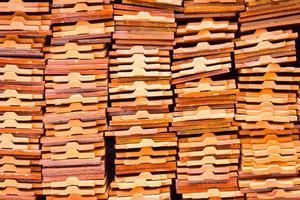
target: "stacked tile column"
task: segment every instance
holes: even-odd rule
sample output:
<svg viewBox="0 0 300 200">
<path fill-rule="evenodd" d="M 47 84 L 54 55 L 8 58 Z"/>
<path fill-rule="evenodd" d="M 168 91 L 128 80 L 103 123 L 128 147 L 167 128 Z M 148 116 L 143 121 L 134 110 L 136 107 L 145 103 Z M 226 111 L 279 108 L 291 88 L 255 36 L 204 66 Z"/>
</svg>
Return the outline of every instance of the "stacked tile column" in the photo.
<svg viewBox="0 0 300 200">
<path fill-rule="evenodd" d="M 114 136 L 115 164 L 115 176 L 111 186 L 109 200 L 136 199 L 171 199 L 171 187 L 172 181 L 175 177 L 176 165 L 176 152 L 177 140 L 175 132 L 169 132 L 169 125 L 172 121 L 172 114 L 169 108 L 172 104 L 171 75 L 170 67 L 171 61 L 170 51 L 173 47 L 174 41 L 174 34 L 176 27 L 173 10 L 165 9 L 163 4 L 154 2 L 155 7 L 136 6 L 145 3 L 136 0 L 128 5 L 124 2 L 114 5 L 115 31 L 113 35 L 114 42 L 113 49 L 110 53 L 110 76 L 111 80 L 109 86 L 110 106 L 108 110 L 110 118 L 108 136 Z"/>
<path fill-rule="evenodd" d="M 49 13 L 49 3 L 40 1 L 30 2 L 25 2 L 18 0 L 11 0 L 0 3 L 0 98 L 0 199 L 11 200 L 34 200 L 40 193 L 41 179 L 41 167 L 39 164 L 41 154 L 39 142 L 40 138 L 43 133 L 43 125 L 42 121 L 43 113 L 42 108 L 44 105 L 44 77 L 43 77 L 45 65 L 43 50 L 46 36 L 50 34 L 50 23 L 49 16 L 45 14 Z"/>
<path fill-rule="evenodd" d="M 112 20 L 113 6 L 106 1 L 83 0 L 79 1 L 73 0 L 68 1 L 54 0 L 52 6 L 52 16 L 53 36 L 51 40 L 51 46 L 46 48 L 47 53 L 46 80 L 46 90 L 45 94 L 47 106 L 44 120 L 46 131 L 46 135 L 42 140 L 43 155 L 42 159 L 43 169 L 43 193 L 48 200 L 61 199 L 65 200 L 77 199 L 94 200 L 108 198 L 108 182 L 105 165 L 106 161 L 106 151 L 104 137 L 104 132 L 107 128 L 106 121 L 108 72 L 108 50 L 113 24 Z"/>
<path fill-rule="evenodd" d="M 296 41 L 298 34 L 292 29 L 295 24 L 299 23 L 299 1 L 286 1 L 274 2 L 270 1 L 262 2 L 254 0 L 248 0 L 245 12 L 241 13 L 240 18 L 242 36 L 236 41 L 235 60 L 238 73 L 238 87 L 240 91 L 237 104 L 236 117 L 241 127 L 240 131 L 242 147 L 242 152 L 240 176 L 239 184 L 242 192 L 246 195 L 247 199 L 298 199 L 300 195 L 299 187 L 300 181 L 298 173 L 299 167 L 299 131 L 295 124 L 297 120 L 297 101 L 296 97 L 299 89 L 299 74 L 300 70 L 296 66 Z"/>
<path fill-rule="evenodd" d="M 178 151 L 176 189 L 177 193 L 182 195 L 182 199 L 238 199 L 244 195 L 239 191 L 238 182 L 238 167 L 240 152 L 240 142 L 238 138 L 238 128 L 234 123 L 234 109 L 237 91 L 233 73 L 233 62 L 231 58 L 234 48 L 233 40 L 238 29 L 238 25 L 235 19 L 236 12 L 242 10 L 244 6 L 242 1 L 231 2 L 205 3 L 197 0 L 193 1 L 185 1 L 183 13 L 176 14 L 177 25 L 176 40 L 176 48 L 174 52 L 172 67 L 172 83 L 175 88 L 175 106 L 172 126 L 171 130 L 177 132 L 178 140 Z M 224 16 L 228 17 L 225 21 Z"/>
</svg>

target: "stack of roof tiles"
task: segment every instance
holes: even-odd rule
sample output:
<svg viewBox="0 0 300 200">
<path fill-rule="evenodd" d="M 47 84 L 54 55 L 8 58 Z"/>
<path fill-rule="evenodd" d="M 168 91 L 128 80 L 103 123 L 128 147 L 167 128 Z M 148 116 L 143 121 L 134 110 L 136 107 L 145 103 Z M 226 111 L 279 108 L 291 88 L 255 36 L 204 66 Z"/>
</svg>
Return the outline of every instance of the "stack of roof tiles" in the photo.
<svg viewBox="0 0 300 200">
<path fill-rule="evenodd" d="M 246 11 L 241 13 L 239 18 L 240 26 L 240 31 L 242 32 L 251 31 L 256 29 L 275 28 L 287 26 L 292 26 L 297 27 L 300 23 L 300 0 L 263 0 L 265 1 L 257 0 L 245 0 L 246 6 Z"/>
<path fill-rule="evenodd" d="M 79 199 L 92 200 L 108 198 L 108 190 L 107 175 L 105 169 L 106 153 L 104 137 L 104 132 L 107 128 L 106 119 L 108 72 L 108 46 L 110 42 L 111 33 L 114 29 L 112 20 L 113 8 L 109 1 L 81 0 L 54 0 L 52 6 L 52 16 L 53 34 L 50 47 L 45 48 L 47 61 L 46 72 L 46 88 L 45 95 L 47 106 L 44 120 L 46 131 L 45 136 L 42 140 L 43 188 L 43 194 L 49 199 L 77 200 Z"/>
<path fill-rule="evenodd" d="M 110 75 L 111 81 L 109 85 L 110 106 L 108 112 L 111 118 L 107 136 L 114 136 L 115 142 L 115 176 L 111 186 L 109 200 L 118 199 L 171 199 L 170 187 L 175 176 L 176 164 L 176 151 L 177 141 L 176 134 L 167 129 L 172 120 L 172 113 L 169 108 L 172 104 L 171 75 L 170 66 L 171 62 L 170 53 L 174 44 L 174 33 L 176 29 L 176 25 L 173 11 L 164 7 L 172 8 L 181 2 L 169 1 L 165 4 L 161 2 L 135 0 L 137 1 L 124 1 L 120 4 L 114 4 L 115 31 L 113 35 L 114 42 L 113 49 L 110 53 Z"/>
<path fill-rule="evenodd" d="M 40 192 L 41 179 L 41 167 L 39 164 L 41 154 L 39 142 L 40 138 L 43 133 L 42 112 L 44 92 L 44 79 L 43 77 L 45 65 L 43 51 L 46 36 L 50 34 L 50 22 L 48 13 L 49 9 L 49 3 L 41 1 L 28 2 L 20 0 L 0 1 L 0 105 L 0 189 L 0 199 L 11 200 L 34 200 Z"/>
<path fill-rule="evenodd" d="M 240 91 L 237 104 L 236 117 L 241 127 L 240 135 L 241 135 L 242 150 L 241 167 L 239 179 L 239 183 L 242 191 L 246 194 L 247 199 L 295 199 L 299 198 L 300 192 L 299 188 L 300 178 L 298 177 L 299 163 L 299 141 L 298 128 L 294 125 L 297 120 L 297 93 L 299 89 L 299 74 L 300 70 L 296 66 L 296 39 L 299 35 L 291 29 L 293 24 L 299 23 L 299 1 L 264 1 L 248 0 L 245 12 L 241 13 L 240 18 L 242 36 L 236 40 L 235 61 L 238 74 L 238 87 Z"/>
<path fill-rule="evenodd" d="M 242 1 L 216 1 L 212 3 L 208 0 L 186 0 L 184 4 L 184 12 L 176 15 L 178 27 L 176 34 L 176 48 L 174 52 L 172 67 L 172 82 L 175 87 L 175 105 L 172 130 L 177 132 L 179 152 L 178 154 L 176 187 L 177 193 L 182 194 L 182 199 L 239 199 L 244 195 L 239 191 L 238 182 L 238 169 L 240 146 L 237 132 L 238 128 L 234 123 L 234 107 L 236 100 L 236 86 L 232 71 L 233 66 L 231 58 L 234 48 L 233 40 L 238 29 L 238 25 L 235 19 L 236 12 L 242 10 L 244 6 Z M 224 15 L 228 18 L 223 19 Z"/>
<path fill-rule="evenodd" d="M 300 0 L 118 0 L 113 4 L 113 0 L 0 0 L 0 200 L 34 200 L 40 197 L 49 200 L 96 200 L 100 199 L 121 200 L 220 199 L 230 200 L 251 199 L 300 199 L 300 140 L 299 136 L 300 120 L 300 70 L 297 52 L 299 46 Z"/>
</svg>

